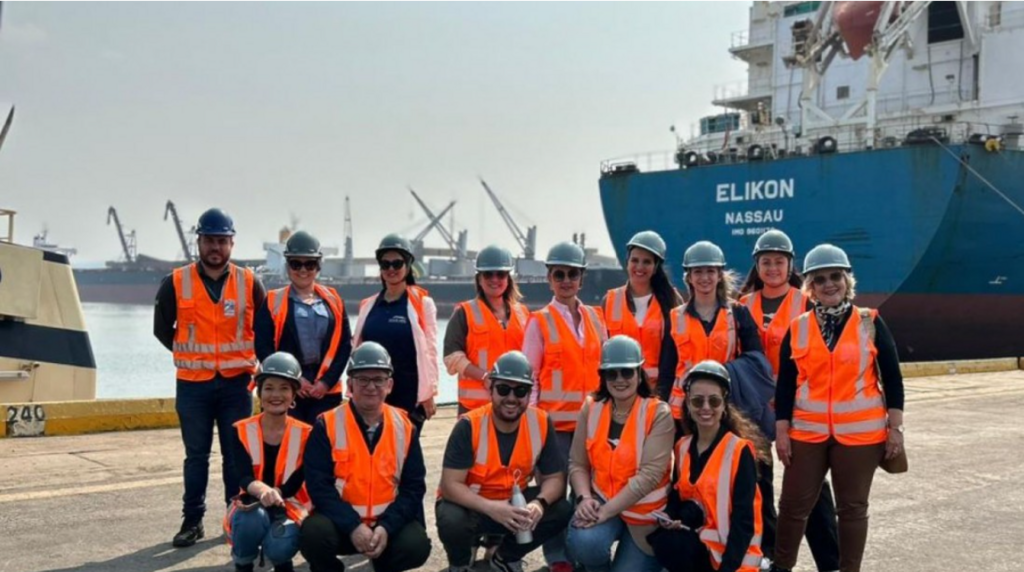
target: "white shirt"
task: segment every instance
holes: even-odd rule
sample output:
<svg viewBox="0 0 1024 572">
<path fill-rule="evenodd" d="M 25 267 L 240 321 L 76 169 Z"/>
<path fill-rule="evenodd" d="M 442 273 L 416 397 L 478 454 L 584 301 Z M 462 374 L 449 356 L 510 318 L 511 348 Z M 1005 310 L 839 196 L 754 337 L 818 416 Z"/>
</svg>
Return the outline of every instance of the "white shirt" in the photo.
<svg viewBox="0 0 1024 572">
<path fill-rule="evenodd" d="M 632 298 L 635 309 L 635 319 L 638 324 L 642 324 L 644 322 L 649 306 L 653 294 L 649 294 L 645 296 L 633 296 Z"/>
</svg>

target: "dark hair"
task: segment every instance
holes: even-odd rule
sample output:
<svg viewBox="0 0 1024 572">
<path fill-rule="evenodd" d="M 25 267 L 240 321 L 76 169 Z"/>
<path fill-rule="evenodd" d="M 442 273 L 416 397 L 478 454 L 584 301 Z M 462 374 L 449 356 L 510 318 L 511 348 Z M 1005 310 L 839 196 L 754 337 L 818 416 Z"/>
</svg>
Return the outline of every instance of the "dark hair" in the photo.
<svg viewBox="0 0 1024 572">
<path fill-rule="evenodd" d="M 716 379 L 697 377 L 691 382 L 704 381 L 715 382 L 723 391 L 725 398 L 724 410 L 721 422 L 727 429 L 741 438 L 751 441 L 754 446 L 757 459 L 768 464 L 772 463 L 772 455 L 769 443 L 756 424 L 743 413 L 733 406 L 728 397 L 729 393 Z M 696 435 L 697 431 L 696 423 L 690 416 L 688 404 L 683 403 L 683 424 L 686 434 Z"/>
<path fill-rule="evenodd" d="M 642 367 L 636 367 L 639 377 L 639 383 L 637 387 L 637 393 L 640 398 L 648 398 L 652 396 L 652 391 L 645 372 Z M 607 383 L 603 375 L 599 372 L 600 385 L 598 389 L 592 393 L 592 397 L 597 401 L 605 401 L 610 399 L 611 395 L 607 387 Z"/>
<path fill-rule="evenodd" d="M 518 302 L 522 299 L 522 295 L 519 290 L 511 271 L 508 276 L 508 284 L 502 296 L 506 306 L 514 302 Z M 478 272 L 474 280 L 477 297 L 482 300 L 486 300 L 486 296 L 479 282 L 480 273 Z"/>
<path fill-rule="evenodd" d="M 678 292 L 672 284 L 664 263 L 655 254 L 656 267 L 654 272 L 651 277 L 651 286 L 652 292 L 660 307 L 663 317 L 666 322 L 670 321 L 670 313 L 673 308 L 683 304 L 682 296 Z M 627 249 L 627 257 L 634 248 L 638 248 L 636 245 Z M 641 247 L 639 247 L 646 252 L 650 252 Z"/>
<path fill-rule="evenodd" d="M 405 281 L 408 286 L 416 285 L 413 267 L 413 258 L 406 252 L 396 249 L 388 249 L 376 253 L 376 258 L 379 264 L 387 252 L 395 252 L 401 255 L 405 263 L 407 270 Z M 387 285 L 382 276 L 381 278 L 382 286 L 386 287 Z"/>
<path fill-rule="evenodd" d="M 753 264 L 739 292 L 740 296 L 752 293 L 763 289 L 765 285 L 759 276 L 757 268 L 757 262 L 761 255 L 758 255 L 755 259 Z M 795 259 L 791 256 L 787 256 L 789 260 L 790 272 L 788 282 L 792 286 L 799 289 L 803 286 L 803 276 L 795 269 Z M 762 254 L 768 254 L 773 252 L 766 252 Z"/>
</svg>

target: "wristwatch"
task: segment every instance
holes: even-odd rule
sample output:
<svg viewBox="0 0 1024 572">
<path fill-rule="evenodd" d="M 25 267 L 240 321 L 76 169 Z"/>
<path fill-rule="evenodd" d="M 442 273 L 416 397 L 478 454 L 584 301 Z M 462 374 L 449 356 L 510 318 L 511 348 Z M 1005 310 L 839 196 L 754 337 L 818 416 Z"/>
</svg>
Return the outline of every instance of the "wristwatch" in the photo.
<svg viewBox="0 0 1024 572">
<path fill-rule="evenodd" d="M 905 432 L 905 429 L 903 424 L 894 427 L 890 425 L 890 429 L 895 431 L 901 434 L 902 436 Z"/>
<path fill-rule="evenodd" d="M 539 496 L 538 496 L 529 502 L 534 502 L 540 505 L 544 513 L 546 513 L 550 505 L 547 500 Z"/>
<path fill-rule="evenodd" d="M 586 496 L 581 494 L 582 495 L 578 495 L 575 499 L 575 503 L 576 505 L 580 505 L 584 500 L 587 500 L 592 498 L 594 498 L 590 496 Z"/>
</svg>

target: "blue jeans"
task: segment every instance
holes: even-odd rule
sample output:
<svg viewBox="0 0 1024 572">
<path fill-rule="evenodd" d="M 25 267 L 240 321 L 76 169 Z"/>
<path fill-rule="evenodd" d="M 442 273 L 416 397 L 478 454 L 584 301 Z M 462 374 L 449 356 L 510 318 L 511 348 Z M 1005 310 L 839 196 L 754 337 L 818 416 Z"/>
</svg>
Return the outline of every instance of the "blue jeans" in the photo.
<svg viewBox="0 0 1024 572">
<path fill-rule="evenodd" d="M 217 376 L 212 380 L 204 382 L 192 382 L 178 380 L 176 392 L 176 411 L 178 415 L 185 451 L 184 476 L 183 515 L 187 522 L 201 521 L 206 511 L 205 499 L 209 476 L 209 461 L 213 438 L 213 428 L 216 423 L 222 459 L 222 474 L 226 506 L 230 503 L 230 499 L 239 492 L 238 478 L 233 464 L 232 453 L 237 432 L 232 423 L 250 416 L 252 412 L 252 399 L 247 387 L 249 375 L 226 379 Z"/>
<path fill-rule="evenodd" d="M 249 511 L 236 510 L 231 519 L 231 532 L 230 539 L 233 545 L 231 552 L 233 562 L 241 565 L 250 564 L 255 561 L 262 545 L 265 557 L 275 565 L 290 562 L 298 551 L 299 545 L 299 527 L 291 520 L 278 521 L 274 526 L 264 508 L 260 507 Z"/>
<path fill-rule="evenodd" d="M 615 517 L 589 528 L 578 528 L 570 526 L 568 530 L 567 547 L 570 555 L 589 572 L 657 572 L 662 568 L 656 558 L 643 552 L 634 541 L 627 525 L 621 518 Z M 612 545 L 618 540 L 618 545 L 613 558 L 611 550 Z"/>
</svg>

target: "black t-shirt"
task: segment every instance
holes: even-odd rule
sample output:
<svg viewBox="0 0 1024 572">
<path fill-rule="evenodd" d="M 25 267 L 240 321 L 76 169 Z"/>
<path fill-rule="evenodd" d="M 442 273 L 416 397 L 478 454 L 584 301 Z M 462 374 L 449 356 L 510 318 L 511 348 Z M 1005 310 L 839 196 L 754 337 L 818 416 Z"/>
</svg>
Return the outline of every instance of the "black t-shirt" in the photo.
<svg viewBox="0 0 1024 572">
<path fill-rule="evenodd" d="M 274 486 L 277 461 L 280 450 L 280 444 L 274 446 L 263 442 L 263 474 L 257 479 L 253 472 L 252 458 L 240 439 L 236 435 L 234 442 L 234 461 L 235 469 L 239 477 L 239 487 L 245 491 L 254 480 L 259 480 L 268 485 Z M 304 481 L 304 468 L 300 466 L 284 484 L 280 488 L 283 499 L 293 497 L 300 489 Z"/>
<path fill-rule="evenodd" d="M 461 419 L 457 423 L 452 432 L 447 443 L 443 461 L 443 468 L 466 470 L 473 467 L 475 459 L 472 436 L 472 426 L 468 419 Z M 547 475 L 566 471 L 566 460 L 560 455 L 555 441 L 554 424 L 549 422 L 546 440 L 538 459 L 536 469 L 540 474 Z M 505 466 L 509 464 L 518 436 L 518 430 L 511 433 L 504 433 L 500 431 L 495 431 L 501 463 Z"/>
<path fill-rule="evenodd" d="M 761 327 L 763 328 L 767 328 L 771 322 L 782 303 L 785 300 L 786 294 L 782 296 L 774 298 L 769 298 L 764 296 L 762 291 L 761 302 L 761 308 L 763 316 Z"/>
</svg>

